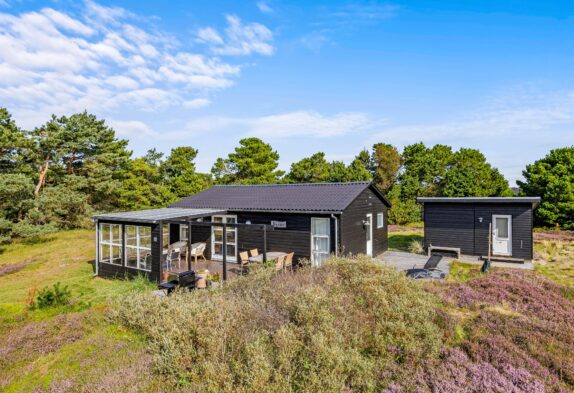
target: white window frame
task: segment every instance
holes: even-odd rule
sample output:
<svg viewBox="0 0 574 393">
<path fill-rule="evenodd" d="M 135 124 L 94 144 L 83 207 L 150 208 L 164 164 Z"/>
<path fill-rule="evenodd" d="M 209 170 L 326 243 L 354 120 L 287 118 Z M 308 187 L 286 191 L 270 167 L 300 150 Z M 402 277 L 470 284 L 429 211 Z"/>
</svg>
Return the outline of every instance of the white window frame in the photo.
<svg viewBox="0 0 574 393">
<path fill-rule="evenodd" d="M 377 229 L 383 228 L 384 226 L 384 212 L 379 212 L 381 213 L 377 213 Z"/>
<path fill-rule="evenodd" d="M 235 234 L 233 243 L 225 243 L 228 245 L 233 244 L 235 247 L 235 255 L 226 255 L 226 262 L 236 262 L 237 260 L 238 247 L 237 236 L 237 227 L 232 227 L 234 228 L 227 227 L 226 232 L 233 231 Z M 217 260 L 222 260 L 222 255 L 215 254 L 215 236 L 214 232 L 217 226 L 211 226 L 211 255 L 212 259 Z M 211 217 L 212 223 L 215 223 L 215 218 L 222 218 L 222 224 L 227 222 L 227 218 L 231 218 L 235 219 L 235 223 L 237 223 L 237 215 L 215 215 Z M 220 243 L 223 244 L 223 242 Z"/>
<path fill-rule="evenodd" d="M 311 255 L 310 254 L 312 266 L 318 267 L 321 263 L 319 261 L 315 261 L 314 252 L 315 254 L 314 247 L 314 242 L 315 238 L 327 238 L 328 250 L 327 252 L 320 252 L 321 254 L 325 254 L 329 256 L 331 252 L 330 251 L 331 246 L 330 239 L 331 228 L 330 227 L 330 218 L 322 217 L 311 217 L 311 243 L 310 247 Z M 313 228 L 314 227 L 313 222 L 315 220 L 326 220 L 328 223 L 328 235 L 313 234 Z"/>
<path fill-rule="evenodd" d="M 186 241 L 186 243 L 188 238 L 187 233 L 184 237 L 184 232 L 190 233 L 187 231 L 189 231 L 188 224 L 180 224 L 179 227 L 180 241 Z"/>
<path fill-rule="evenodd" d="M 122 257 L 123 241 L 123 227 L 121 224 L 107 223 L 99 223 L 99 249 L 98 262 L 118 266 L 122 266 L 123 256 Z M 118 227 L 120 234 L 120 242 L 116 243 L 113 235 L 114 233 L 114 227 Z M 114 247 L 119 247 L 119 258 L 115 259 L 119 261 L 114 263 L 113 253 Z M 109 246 L 109 254 L 107 255 L 107 259 L 104 259 L 103 246 Z M 106 240 L 104 237 L 104 226 L 109 226 L 109 236 Z"/>
<path fill-rule="evenodd" d="M 150 269 L 146 269 L 145 264 L 145 254 L 148 253 L 151 255 L 151 250 L 152 238 L 151 227 L 147 226 L 133 225 L 126 225 L 125 245 L 126 251 L 124 258 L 124 262 L 126 267 L 131 269 L 135 269 L 145 271 L 151 271 L 151 265 Z M 149 240 L 150 247 L 146 247 L 141 245 L 141 235 L 140 228 L 148 228 L 150 232 L 150 242 Z M 135 232 L 136 238 L 135 236 L 136 244 L 134 245 L 128 244 L 127 239 L 127 234 L 128 232 L 127 227 L 135 227 L 136 231 Z M 128 266 L 127 260 L 128 256 L 128 249 L 136 251 L 137 265 L 135 266 Z"/>
</svg>

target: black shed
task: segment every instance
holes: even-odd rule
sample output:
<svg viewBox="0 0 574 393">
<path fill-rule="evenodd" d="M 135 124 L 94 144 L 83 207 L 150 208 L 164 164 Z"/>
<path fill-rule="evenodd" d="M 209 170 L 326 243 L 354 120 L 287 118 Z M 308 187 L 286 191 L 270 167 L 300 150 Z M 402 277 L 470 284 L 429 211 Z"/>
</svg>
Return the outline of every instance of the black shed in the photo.
<svg viewBox="0 0 574 393">
<path fill-rule="evenodd" d="M 511 260 L 531 260 L 533 256 L 533 211 L 540 202 L 540 197 L 421 197 L 416 200 L 424 205 L 424 245 L 427 250 L 430 246 L 439 247 L 458 248 L 463 254 L 483 256 L 489 256 L 489 245 L 491 254 L 495 258 Z"/>
<path fill-rule="evenodd" d="M 177 260 L 177 267 L 173 266 L 169 250 L 201 250 L 202 257 L 209 263 L 223 263 L 222 272 L 239 260 L 240 253 L 255 249 L 265 252 L 294 253 L 294 260 L 309 259 L 316 266 L 333 254 L 362 253 L 375 256 L 388 249 L 387 214 L 390 203 L 376 187 L 369 182 L 340 183 L 271 184 L 267 185 L 222 185 L 213 187 L 175 203 L 167 208 L 96 215 L 97 241 L 96 274 L 110 277 L 143 274 L 155 281 L 160 281 L 166 272 L 172 273 L 197 266 L 197 260 L 192 264 L 186 253 L 186 261 Z"/>
</svg>

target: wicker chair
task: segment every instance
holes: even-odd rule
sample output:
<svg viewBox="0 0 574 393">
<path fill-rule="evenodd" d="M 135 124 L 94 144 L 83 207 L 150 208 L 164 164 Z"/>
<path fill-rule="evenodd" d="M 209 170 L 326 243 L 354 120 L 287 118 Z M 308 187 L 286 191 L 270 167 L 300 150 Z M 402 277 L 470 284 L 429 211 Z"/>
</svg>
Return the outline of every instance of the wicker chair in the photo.
<svg viewBox="0 0 574 393">
<path fill-rule="evenodd" d="M 259 255 L 258 249 L 253 249 L 249 251 L 251 257 L 254 257 Z"/>
<path fill-rule="evenodd" d="M 249 259 L 248 252 L 246 251 L 238 253 L 240 257 L 241 271 L 241 275 L 245 274 L 244 273 L 244 268 L 248 266 L 249 264 Z"/>
<path fill-rule="evenodd" d="M 284 266 L 285 264 L 285 269 L 291 270 L 292 272 L 293 268 L 293 262 L 294 252 L 292 252 L 286 255 L 288 256 L 285 257 Z"/>
<path fill-rule="evenodd" d="M 206 247 L 206 243 L 200 242 L 199 243 L 195 243 L 191 245 L 191 249 L 189 251 L 189 255 L 193 257 L 194 257 L 194 261 L 197 266 L 197 258 L 200 257 L 205 261 L 206 261 L 204 254 Z"/>
</svg>

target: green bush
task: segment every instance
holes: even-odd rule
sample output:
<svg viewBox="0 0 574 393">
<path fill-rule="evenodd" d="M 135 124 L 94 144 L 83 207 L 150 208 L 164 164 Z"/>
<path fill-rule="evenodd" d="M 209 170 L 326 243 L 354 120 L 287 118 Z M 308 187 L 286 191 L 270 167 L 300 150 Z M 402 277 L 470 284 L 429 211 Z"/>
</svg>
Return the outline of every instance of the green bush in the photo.
<svg viewBox="0 0 574 393">
<path fill-rule="evenodd" d="M 50 287 L 44 287 L 34 295 L 29 303 L 29 307 L 32 309 L 42 309 L 50 307 L 65 306 L 70 304 L 71 297 L 71 293 L 67 286 L 61 287 L 59 282 Z"/>
<path fill-rule="evenodd" d="M 273 391 L 308 391 L 339 392 L 346 389 L 354 391 L 379 391 L 387 386 L 404 371 L 413 370 L 422 360 L 437 356 L 441 340 L 441 332 L 434 320 L 433 300 L 418 284 L 390 268 L 382 266 L 363 256 L 351 259 L 332 259 L 320 268 L 303 267 L 294 273 L 277 274 L 269 269 L 260 269 L 247 276 L 229 282 L 216 291 L 210 290 L 177 293 L 167 298 L 160 298 L 151 294 L 131 295 L 123 299 L 111 311 L 112 319 L 147 336 L 159 371 L 181 384 L 193 386 L 194 391 Z"/>
</svg>

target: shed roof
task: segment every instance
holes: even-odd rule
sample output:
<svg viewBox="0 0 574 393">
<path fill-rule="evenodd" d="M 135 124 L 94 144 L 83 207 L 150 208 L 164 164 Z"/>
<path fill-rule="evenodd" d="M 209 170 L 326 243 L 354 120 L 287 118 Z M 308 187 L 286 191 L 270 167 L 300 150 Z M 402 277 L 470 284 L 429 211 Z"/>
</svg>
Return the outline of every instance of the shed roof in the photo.
<svg viewBox="0 0 574 393">
<path fill-rule="evenodd" d="M 309 183 L 287 184 L 243 185 L 222 185 L 214 186 L 197 194 L 170 205 L 173 208 L 203 208 L 224 209 L 230 211 L 286 212 L 313 213 L 332 213 L 344 211 L 351 202 L 362 192 L 370 186 L 386 205 L 390 205 L 387 199 L 369 182 L 347 182 L 345 183 Z"/>
<path fill-rule="evenodd" d="M 99 220 L 122 221 L 144 223 L 155 223 L 165 220 L 193 218 L 205 217 L 217 214 L 225 213 L 225 210 L 219 209 L 208 209 L 202 208 L 198 209 L 190 208 L 160 208 L 158 209 L 151 209 L 135 211 L 121 212 L 94 215 L 93 218 Z"/>
<path fill-rule="evenodd" d="M 505 204 L 510 203 L 527 203 L 536 206 L 540 203 L 540 197 L 419 197 L 416 202 L 425 203 L 501 203 Z"/>
</svg>

